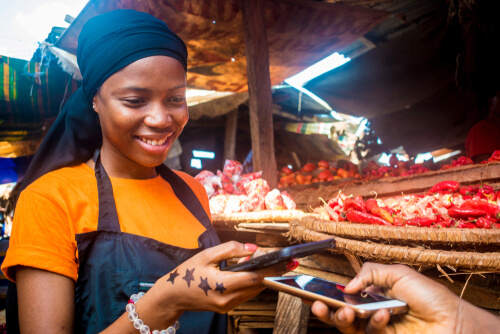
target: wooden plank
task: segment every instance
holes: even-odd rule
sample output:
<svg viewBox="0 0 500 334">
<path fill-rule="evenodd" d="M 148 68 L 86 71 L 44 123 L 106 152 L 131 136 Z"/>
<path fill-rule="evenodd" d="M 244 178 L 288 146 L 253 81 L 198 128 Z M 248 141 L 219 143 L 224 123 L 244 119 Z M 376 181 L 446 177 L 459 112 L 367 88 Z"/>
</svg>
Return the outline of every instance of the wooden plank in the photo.
<svg viewBox="0 0 500 334">
<path fill-rule="evenodd" d="M 287 223 L 242 223 L 238 224 L 238 227 L 247 228 L 261 229 L 268 230 L 278 230 L 283 232 L 287 232 L 289 229 L 289 224 Z"/>
<path fill-rule="evenodd" d="M 240 310 L 276 310 L 277 304 L 277 302 L 246 302 L 235 307 L 233 310 L 237 311 Z"/>
<path fill-rule="evenodd" d="M 350 277 L 354 277 L 356 275 L 356 271 L 352 267 L 346 257 L 342 254 L 336 254 L 328 252 L 321 253 L 306 257 L 298 260 L 301 267 L 306 267 L 310 268 L 338 274 Z"/>
<path fill-rule="evenodd" d="M 310 306 L 303 303 L 301 299 L 297 297 L 281 292 L 279 294 L 275 321 L 274 325 L 273 334 L 306 334 L 308 325 L 310 310 Z"/>
<path fill-rule="evenodd" d="M 281 234 L 257 234 L 256 237 L 256 244 L 260 247 L 264 246 L 265 247 L 285 247 L 290 246 L 290 241 L 285 237 Z"/>
<path fill-rule="evenodd" d="M 328 272 L 321 270 L 309 268 L 301 266 L 300 266 L 295 269 L 294 268 L 293 272 L 296 276 L 297 274 L 304 275 L 308 275 L 317 277 L 334 282 L 346 285 L 347 283 L 351 281 L 352 277 L 350 277 L 333 273 Z M 279 304 L 278 302 L 278 306 L 279 308 Z"/>
<path fill-rule="evenodd" d="M 251 134 L 253 161 L 253 171 L 262 171 L 262 176 L 269 184 L 271 188 L 277 187 L 277 169 L 274 151 L 273 116 L 272 115 L 272 97 L 269 66 L 269 55 L 266 32 L 266 24 L 264 14 L 264 0 L 242 0 L 242 7 L 243 21 L 245 33 L 245 48 L 247 67 L 248 86 L 249 96 L 249 107 Z"/>
<path fill-rule="evenodd" d="M 225 138 L 224 145 L 224 159 L 235 160 L 236 158 L 235 150 L 236 146 L 237 123 L 238 119 L 238 109 L 235 109 L 227 114 L 226 117 Z"/>
</svg>

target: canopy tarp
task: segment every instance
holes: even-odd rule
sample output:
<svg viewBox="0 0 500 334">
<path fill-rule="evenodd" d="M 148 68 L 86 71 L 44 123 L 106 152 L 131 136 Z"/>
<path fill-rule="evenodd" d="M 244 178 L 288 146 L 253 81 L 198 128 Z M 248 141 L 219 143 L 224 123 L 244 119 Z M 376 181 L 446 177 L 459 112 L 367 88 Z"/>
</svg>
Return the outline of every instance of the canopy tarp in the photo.
<svg viewBox="0 0 500 334">
<path fill-rule="evenodd" d="M 78 41 L 78 36 L 84 23 L 92 17 L 102 13 L 116 9 L 133 9 L 150 13 L 163 21 L 186 42 L 189 53 L 187 78 L 189 87 L 194 88 L 222 91 L 243 92 L 247 90 L 245 47 L 241 0 L 166 0 L 162 1 L 148 0 L 141 1 L 129 0 L 91 0 L 56 43 L 57 47 L 75 54 Z M 265 7 L 269 53 L 271 83 L 275 85 L 340 49 L 352 43 L 390 15 L 388 12 L 359 7 L 302 0 L 266 0 Z"/>
<path fill-rule="evenodd" d="M 39 139 L 42 134 L 42 126 L 46 119 L 57 116 L 64 98 L 69 96 L 77 87 L 78 83 L 74 80 L 57 65 L 57 60 L 48 54 L 41 61 L 28 61 L 0 56 L 0 140 L 14 141 Z"/>
<path fill-rule="evenodd" d="M 468 130 L 475 121 L 474 107 L 466 98 L 465 94 L 456 87 L 455 78 L 456 58 L 449 52 L 450 48 L 447 32 L 446 17 L 438 17 L 418 25 L 415 29 L 387 42 L 344 65 L 310 81 L 305 87 L 323 99 L 336 111 L 370 119 L 372 127 L 387 148 L 394 148 L 402 145 L 408 153 L 413 154 L 445 147 L 452 147 L 464 142 Z"/>
</svg>

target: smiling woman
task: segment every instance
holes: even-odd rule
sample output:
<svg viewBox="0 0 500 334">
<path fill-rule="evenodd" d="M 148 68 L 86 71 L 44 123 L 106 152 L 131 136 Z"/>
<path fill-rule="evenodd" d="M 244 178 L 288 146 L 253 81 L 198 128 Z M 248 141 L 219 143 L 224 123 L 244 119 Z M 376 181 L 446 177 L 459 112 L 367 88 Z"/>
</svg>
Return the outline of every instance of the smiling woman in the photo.
<svg viewBox="0 0 500 334">
<path fill-rule="evenodd" d="M 110 152 L 108 156 L 103 156 L 103 163 L 109 161 L 108 173 L 114 174 L 118 177 L 144 179 L 156 176 L 155 167 L 161 164 L 165 159 L 172 143 L 178 137 L 188 120 L 188 111 L 185 97 L 186 85 L 186 77 L 184 69 L 178 61 L 170 57 L 154 56 L 141 59 L 133 63 L 111 76 L 101 87 L 93 100 L 93 107 L 99 116 L 103 137 L 103 143 L 102 150 Z M 169 73 L 169 79 L 165 81 L 165 73 Z"/>
<path fill-rule="evenodd" d="M 186 87 L 187 51 L 184 42 L 169 29 L 165 23 L 147 14 L 130 10 L 117 10 L 90 19 L 84 26 L 79 38 L 77 57 L 83 80 L 82 87 L 71 96 L 38 150 L 26 173 L 16 208 L 9 249 L 2 266 L 3 273 L 16 284 L 9 285 L 7 323 L 9 333 L 99 333 L 159 333 L 162 328 L 169 333 L 175 333 L 181 323 L 182 333 L 226 333 L 225 312 L 261 293 L 263 277 L 281 275 L 287 266 L 282 265 L 250 272 L 221 272 L 218 267 L 219 262 L 235 257 L 245 257 L 257 251 L 255 245 L 230 242 L 222 245 L 211 223 L 207 197 L 204 187 L 188 175 L 170 170 L 162 163 L 187 122 Z"/>
</svg>

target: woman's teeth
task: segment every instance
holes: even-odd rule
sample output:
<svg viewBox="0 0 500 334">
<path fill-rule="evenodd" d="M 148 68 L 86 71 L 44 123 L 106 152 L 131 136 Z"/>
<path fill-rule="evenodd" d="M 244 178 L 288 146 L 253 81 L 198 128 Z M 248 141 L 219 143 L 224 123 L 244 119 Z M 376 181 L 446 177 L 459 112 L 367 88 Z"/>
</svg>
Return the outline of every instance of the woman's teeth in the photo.
<svg viewBox="0 0 500 334">
<path fill-rule="evenodd" d="M 167 138 L 160 140 L 151 140 L 146 138 L 140 137 L 138 138 L 143 142 L 153 146 L 158 146 L 163 145 L 168 138 Z"/>
</svg>

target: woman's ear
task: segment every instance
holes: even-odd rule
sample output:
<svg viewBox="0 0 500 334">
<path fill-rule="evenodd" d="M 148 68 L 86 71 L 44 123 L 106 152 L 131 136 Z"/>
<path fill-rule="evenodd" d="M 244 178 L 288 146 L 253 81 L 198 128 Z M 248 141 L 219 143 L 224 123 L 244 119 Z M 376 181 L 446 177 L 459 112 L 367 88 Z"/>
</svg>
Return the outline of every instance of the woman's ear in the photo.
<svg viewBox="0 0 500 334">
<path fill-rule="evenodd" d="M 96 101 L 96 97 L 94 97 L 92 101 L 92 107 L 95 112 L 98 113 L 98 110 Z"/>
</svg>

